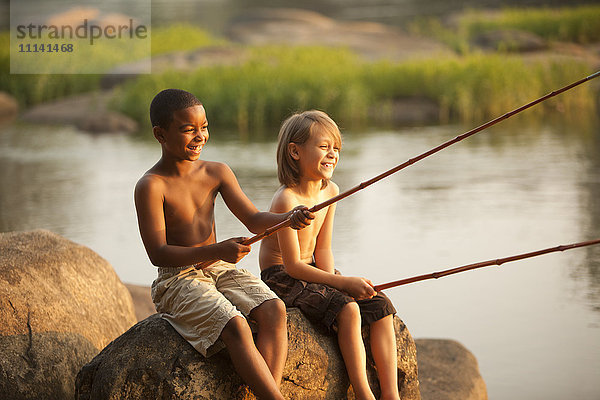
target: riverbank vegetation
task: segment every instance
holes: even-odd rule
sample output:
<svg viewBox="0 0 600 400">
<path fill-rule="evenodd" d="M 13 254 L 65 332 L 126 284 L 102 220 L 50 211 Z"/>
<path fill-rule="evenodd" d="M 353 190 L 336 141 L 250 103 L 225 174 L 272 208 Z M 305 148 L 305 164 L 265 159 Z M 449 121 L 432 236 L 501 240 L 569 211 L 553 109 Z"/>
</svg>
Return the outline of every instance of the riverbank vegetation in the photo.
<svg viewBox="0 0 600 400">
<path fill-rule="evenodd" d="M 346 127 L 393 120 L 399 101 L 414 98 L 425 99 L 438 105 L 440 121 L 476 122 L 496 116 L 559 87 L 594 72 L 590 63 L 580 58 L 546 55 L 529 57 L 518 54 L 478 51 L 469 44 L 472 36 L 494 29 L 515 29 L 533 32 L 549 41 L 559 40 L 582 44 L 600 40 L 600 6 L 551 9 L 507 9 L 493 12 L 469 11 L 453 18 L 451 23 L 431 19 L 413 24 L 411 31 L 431 36 L 457 50 L 455 55 L 433 55 L 425 59 L 397 61 L 367 61 L 345 48 L 274 46 L 258 46 L 246 48 L 245 55 L 234 65 L 205 65 L 188 72 L 172 71 L 139 76 L 117 87 L 112 107 L 146 124 L 149 102 L 158 90 L 168 87 L 181 87 L 196 93 L 207 106 L 212 125 L 247 131 L 255 128 L 276 126 L 292 111 L 313 108 L 324 109 Z M 72 74 L 56 75 L 9 75 L 9 35 L 3 32 L 0 37 L 0 89 L 12 93 L 24 107 L 65 96 L 99 89 L 101 76 Z M 193 25 L 173 25 L 152 29 L 152 56 L 177 51 L 186 51 L 211 46 L 233 46 L 224 39 L 217 38 Z M 595 112 L 598 100 L 598 86 L 584 85 L 572 92 L 534 109 L 528 115 L 544 115 L 544 110 L 576 116 Z M 111 51 L 98 47 L 98 51 Z"/>
<path fill-rule="evenodd" d="M 444 20 L 431 17 L 417 19 L 409 25 L 409 31 L 416 34 L 431 37 L 448 45 L 460 54 L 471 51 L 471 41 L 477 36 L 484 33 L 497 30 L 517 30 L 534 34 L 545 40 L 552 41 L 560 41 L 581 44 L 586 44 L 600 41 L 600 6 L 596 5 L 585 6 L 552 8 L 507 8 L 495 11 L 471 10 Z"/>
<path fill-rule="evenodd" d="M 20 104 L 26 107 L 70 95 L 97 90 L 100 86 L 102 75 L 96 74 L 67 73 L 63 74 L 10 74 L 10 36 L 8 32 L 0 32 L 0 91 L 5 91 L 15 96 Z M 151 52 L 152 56 L 177 51 L 186 51 L 204 47 L 224 44 L 224 39 L 219 39 L 199 28 L 188 24 L 175 24 L 170 26 L 158 27 L 152 30 Z M 115 52 L 112 43 L 100 42 L 94 45 L 93 51 L 96 57 L 102 60 L 107 71 L 114 67 L 133 60 L 130 54 L 119 54 Z M 90 61 L 82 57 L 77 58 L 84 62 Z M 76 72 L 79 68 L 75 65 L 71 67 Z"/>
<path fill-rule="evenodd" d="M 143 76 L 120 87 L 114 106 L 139 121 L 146 121 L 149 102 L 157 91 L 167 87 L 181 87 L 196 93 L 207 106 L 211 124 L 236 128 L 243 131 L 253 127 L 275 126 L 291 112 L 308 108 L 324 109 L 344 126 L 366 125 L 375 110 L 391 118 L 396 100 L 414 97 L 431 99 L 440 105 L 440 120 L 445 121 L 456 119 L 471 122 L 498 115 L 590 73 L 592 69 L 583 62 L 560 59 L 549 61 L 527 62 L 516 56 L 474 54 L 461 57 L 432 58 L 397 63 L 391 62 L 365 62 L 348 50 L 317 47 L 260 47 L 252 50 L 246 62 L 237 66 L 202 67 L 190 73 L 172 72 Z M 555 111 L 572 113 L 593 112 L 595 105 L 595 94 L 588 85 L 577 90 L 576 94 L 567 95 L 545 106 Z M 544 108 L 537 109 L 538 116 Z"/>
<path fill-rule="evenodd" d="M 486 13 L 482 11 L 469 11 L 458 18 L 458 30 L 469 38 L 486 31 L 498 29 L 516 29 L 533 33 L 547 40 L 553 40 L 585 44 L 597 41 L 600 37 L 600 6 L 579 6 L 581 7 L 543 8 L 508 8 L 495 13 Z"/>
</svg>

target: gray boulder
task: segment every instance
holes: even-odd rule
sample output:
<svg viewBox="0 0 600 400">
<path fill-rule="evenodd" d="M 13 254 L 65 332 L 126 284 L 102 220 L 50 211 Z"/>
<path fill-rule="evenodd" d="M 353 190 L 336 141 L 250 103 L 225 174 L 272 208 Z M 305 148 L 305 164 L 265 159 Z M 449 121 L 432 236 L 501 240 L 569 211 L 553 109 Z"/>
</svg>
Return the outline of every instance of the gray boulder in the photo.
<svg viewBox="0 0 600 400">
<path fill-rule="evenodd" d="M 76 398 L 81 400 L 104 399 L 256 399 L 234 370 L 226 350 L 206 359 L 196 352 L 158 313 L 138 323 L 108 346 L 79 372 L 76 383 Z M 335 337 L 325 334 L 308 322 L 297 309 L 291 307 L 288 311 L 288 338 L 289 350 L 281 388 L 284 397 L 290 399 L 337 399 L 354 398 Z M 397 339 L 399 386 L 401 397 L 406 400 L 420 399 L 417 376 L 416 349 L 410 334 L 400 319 L 396 317 L 395 326 Z M 378 391 L 372 359 L 369 354 L 368 367 L 372 386 Z M 368 342 L 368 332 L 364 338 Z"/>
<path fill-rule="evenodd" d="M 286 8 L 255 8 L 232 20 L 227 28 L 227 35 L 232 41 L 244 44 L 259 45 L 275 44 L 280 45 L 313 45 L 337 47 L 346 47 L 361 55 L 368 60 L 390 59 L 397 60 L 420 58 L 434 53 L 440 55 L 447 55 L 453 53 L 444 44 L 425 38 L 410 35 L 394 27 L 372 22 L 342 21 L 332 19 L 318 13 L 306 10 Z"/>
<path fill-rule="evenodd" d="M 476 358 L 461 344 L 455 341 L 446 339 L 416 339 L 417 353 L 421 396 L 423 400 L 488 400 L 486 385 L 480 374 Z"/>
<path fill-rule="evenodd" d="M 147 286 L 143 286 L 130 284 L 125 284 L 126 288 L 127 288 L 131 295 L 134 307 L 136 317 L 138 322 L 148 317 L 156 312 L 154 304 L 151 297 L 151 288 Z"/>
<path fill-rule="evenodd" d="M 8 121 L 13 119 L 17 115 L 18 109 L 18 103 L 14 97 L 5 92 L 0 91 L 0 122 Z"/>
<path fill-rule="evenodd" d="M 117 337 L 136 322 L 131 297 L 108 262 L 89 249 L 48 231 L 39 230 L 34 232 L 12 233 L 0 233 L 0 355 L 0 399 L 64 399 L 73 397 L 75 377 L 79 370 L 113 339 Z"/>
<path fill-rule="evenodd" d="M 24 112 L 20 117 L 27 122 L 34 123 L 64 125 L 73 125 L 82 130 L 95 133 L 104 133 L 121 132 L 128 133 L 137 131 L 139 125 L 134 120 L 120 113 L 109 110 L 108 103 L 113 95 L 111 91 L 103 91 L 73 96 L 38 105 Z"/>
<path fill-rule="evenodd" d="M 476 36 L 472 39 L 472 43 L 481 48 L 493 51 L 498 50 L 512 52 L 531 52 L 544 50 L 548 48 L 547 42 L 536 34 L 529 32 L 511 29 L 501 29 L 484 32 Z"/>
<path fill-rule="evenodd" d="M 381 125 L 389 124 L 393 126 L 408 126 L 432 124 L 440 123 L 441 107 L 434 101 L 430 99 L 422 97 L 406 97 L 397 99 L 381 104 L 376 104 L 369 108 L 369 118 Z"/>
</svg>

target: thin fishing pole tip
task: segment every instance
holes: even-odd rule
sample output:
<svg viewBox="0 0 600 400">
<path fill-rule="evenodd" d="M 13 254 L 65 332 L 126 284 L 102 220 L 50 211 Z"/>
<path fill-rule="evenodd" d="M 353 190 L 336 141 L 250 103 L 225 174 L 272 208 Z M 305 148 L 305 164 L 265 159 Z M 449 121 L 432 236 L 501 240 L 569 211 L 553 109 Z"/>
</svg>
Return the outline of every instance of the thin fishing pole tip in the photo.
<svg viewBox="0 0 600 400">
<path fill-rule="evenodd" d="M 587 79 L 592 79 L 597 77 L 600 76 L 600 71 L 598 71 L 588 76 Z"/>
</svg>

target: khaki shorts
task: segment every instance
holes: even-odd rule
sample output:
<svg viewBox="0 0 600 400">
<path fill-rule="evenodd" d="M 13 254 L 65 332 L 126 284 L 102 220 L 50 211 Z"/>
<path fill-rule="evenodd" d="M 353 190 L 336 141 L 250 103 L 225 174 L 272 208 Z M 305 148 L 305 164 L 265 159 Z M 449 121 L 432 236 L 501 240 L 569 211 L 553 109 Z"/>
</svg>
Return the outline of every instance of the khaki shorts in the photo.
<svg viewBox="0 0 600 400">
<path fill-rule="evenodd" d="M 276 294 L 270 290 L 266 284 L 245 269 L 237 269 L 235 265 L 220 261 L 208 267 L 196 270 L 194 266 L 171 268 L 159 268 L 158 278 L 152 284 L 152 298 L 158 312 L 173 326 L 175 330 L 199 352 L 206 357 L 216 353 L 225 346 L 218 338 L 227 322 L 236 316 L 247 317 L 253 309 L 267 300 L 278 298 Z"/>
</svg>

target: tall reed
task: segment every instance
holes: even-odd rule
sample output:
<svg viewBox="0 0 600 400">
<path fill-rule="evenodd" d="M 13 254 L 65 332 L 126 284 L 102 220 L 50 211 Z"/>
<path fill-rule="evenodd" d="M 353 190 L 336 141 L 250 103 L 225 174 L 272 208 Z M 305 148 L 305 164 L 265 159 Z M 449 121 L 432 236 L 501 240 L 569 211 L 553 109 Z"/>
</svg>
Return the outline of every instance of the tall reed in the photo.
<svg viewBox="0 0 600 400">
<path fill-rule="evenodd" d="M 73 63 L 64 66 L 64 74 L 10 74 L 10 37 L 9 32 L 0 32 L 0 90 L 8 92 L 15 97 L 22 106 L 30 106 L 43 102 L 75 94 L 97 90 L 100 86 L 101 74 L 79 74 L 81 67 Z M 224 40 L 216 38 L 199 28 L 184 23 L 165 27 L 158 27 L 152 31 L 151 53 L 154 55 L 181 50 L 189 50 L 208 46 L 225 44 Z M 107 42 L 100 42 L 93 45 L 94 60 L 101 60 L 103 69 L 107 71 L 113 67 L 126 62 L 136 61 L 132 54 L 118 54 L 113 47 L 113 43 Z M 86 63 L 85 57 L 81 55 L 74 60 Z M 140 58 L 148 54 L 140 54 Z"/>
<path fill-rule="evenodd" d="M 600 38 L 600 6 L 596 5 L 587 6 L 552 8 L 509 8 L 496 12 L 469 11 L 458 18 L 459 30 L 471 37 L 482 32 L 497 29 L 515 29 L 532 32 L 545 39 L 565 41 L 586 44 L 584 43 L 598 42 Z"/>
<path fill-rule="evenodd" d="M 470 122 L 496 116 L 549 91 L 589 74 L 592 70 L 583 62 L 560 60 L 526 62 L 515 56 L 473 54 L 463 57 L 432 58 L 402 62 L 365 62 L 347 50 L 316 47 L 263 47 L 253 49 L 247 61 L 238 66 L 203 67 L 188 73 L 174 72 L 142 77 L 123 86 L 113 106 L 141 121 L 146 121 L 149 102 L 159 90 L 169 87 L 177 87 L 193 92 L 205 103 L 212 125 L 234 127 L 241 131 L 263 127 L 276 126 L 293 111 L 313 108 L 324 109 L 344 126 L 359 126 L 371 123 L 370 116 L 373 109 L 392 109 L 396 101 L 403 98 L 420 97 L 432 100 L 440 106 L 440 119 L 444 121 L 455 120 Z M 595 93 L 589 85 L 533 111 L 540 116 L 546 111 L 559 112 L 593 112 L 595 108 Z"/>
</svg>

